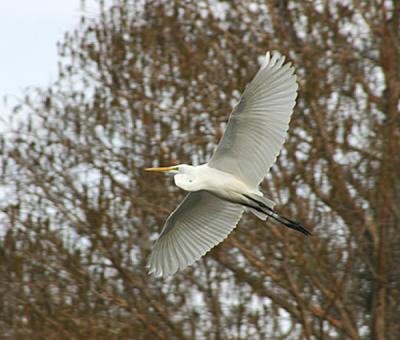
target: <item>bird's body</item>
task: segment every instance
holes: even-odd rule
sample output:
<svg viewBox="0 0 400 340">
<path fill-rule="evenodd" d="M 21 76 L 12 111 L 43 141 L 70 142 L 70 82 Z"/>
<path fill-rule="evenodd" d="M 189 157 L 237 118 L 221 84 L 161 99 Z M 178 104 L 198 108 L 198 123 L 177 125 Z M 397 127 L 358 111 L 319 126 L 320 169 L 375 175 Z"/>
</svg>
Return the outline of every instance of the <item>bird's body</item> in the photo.
<svg viewBox="0 0 400 340">
<path fill-rule="evenodd" d="M 207 163 L 199 166 L 182 165 L 178 167 L 182 171 L 174 176 L 175 184 L 182 189 L 188 191 L 196 191 L 205 190 L 222 199 L 239 204 L 242 193 L 250 193 L 259 194 L 258 190 L 250 188 L 243 182 L 233 175 L 229 173 L 210 167 Z"/>
<path fill-rule="evenodd" d="M 235 227 L 245 210 L 249 210 L 264 221 L 269 217 L 287 227 L 309 235 L 308 231 L 298 223 L 280 215 L 274 209 L 274 202 L 264 197 L 259 188 L 260 183 L 278 155 L 284 141 L 297 93 L 296 79 L 290 64 L 284 64 L 284 58 L 275 52 L 271 57 L 268 52 L 264 63 L 252 81 L 246 88 L 238 104 L 233 110 L 223 137 L 209 162 L 198 167 L 184 164 L 160 168 L 147 168 L 146 171 L 167 171 L 174 174 L 174 180 L 176 185 L 189 193 L 180 205 L 170 214 L 150 256 L 149 263 L 150 271 L 158 275 L 166 276 L 193 263 L 213 247 L 224 240 Z"/>
</svg>

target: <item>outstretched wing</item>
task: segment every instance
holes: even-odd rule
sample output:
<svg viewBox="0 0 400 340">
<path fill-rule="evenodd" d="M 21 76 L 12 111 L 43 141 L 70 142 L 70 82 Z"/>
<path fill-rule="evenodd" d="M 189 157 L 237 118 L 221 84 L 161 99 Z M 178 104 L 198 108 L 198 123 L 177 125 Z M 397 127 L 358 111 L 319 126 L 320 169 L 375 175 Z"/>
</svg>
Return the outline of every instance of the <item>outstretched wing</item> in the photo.
<svg viewBox="0 0 400 340">
<path fill-rule="evenodd" d="M 148 264 L 150 273 L 154 273 L 158 276 L 167 276 L 190 265 L 200 258 L 207 252 L 225 239 L 228 235 L 236 226 L 242 215 L 244 208 L 239 205 L 224 201 L 213 195 L 205 191 L 190 192 L 181 203 L 171 214 L 168 218 L 160 235 L 153 248 Z"/>
<path fill-rule="evenodd" d="M 290 63 L 284 63 L 285 58 L 275 51 L 271 57 L 267 52 L 265 62 L 254 78 L 247 86 L 238 103 L 231 114 L 224 134 L 214 154 L 208 164 L 212 167 L 235 175 L 252 188 L 256 188 L 277 158 L 286 136 L 297 93 L 296 77 Z"/>
</svg>

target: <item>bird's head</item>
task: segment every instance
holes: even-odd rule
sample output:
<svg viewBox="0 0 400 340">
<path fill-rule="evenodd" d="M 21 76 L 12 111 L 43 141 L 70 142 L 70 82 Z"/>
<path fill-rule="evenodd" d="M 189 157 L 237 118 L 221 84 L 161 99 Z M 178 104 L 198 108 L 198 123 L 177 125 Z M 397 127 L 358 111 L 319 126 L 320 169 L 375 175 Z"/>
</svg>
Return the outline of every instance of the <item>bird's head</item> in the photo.
<svg viewBox="0 0 400 340">
<path fill-rule="evenodd" d="M 166 167 L 146 168 L 145 171 L 156 172 L 165 172 L 173 174 L 175 183 L 177 186 L 187 191 L 195 191 L 201 189 L 198 185 L 199 181 L 198 182 L 198 177 L 196 174 L 195 167 L 185 164 L 173 165 L 175 166 Z"/>
</svg>

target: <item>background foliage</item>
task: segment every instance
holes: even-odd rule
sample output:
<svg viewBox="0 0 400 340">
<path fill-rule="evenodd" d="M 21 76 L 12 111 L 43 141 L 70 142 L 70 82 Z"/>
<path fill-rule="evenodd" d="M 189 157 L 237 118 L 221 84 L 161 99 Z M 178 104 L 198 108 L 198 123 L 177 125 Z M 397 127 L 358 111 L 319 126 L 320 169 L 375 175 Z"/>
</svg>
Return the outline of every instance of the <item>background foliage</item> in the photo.
<svg viewBox="0 0 400 340">
<path fill-rule="evenodd" d="M 69 339 L 146 339 L 150 338 L 173 339 L 400 339 L 400 246 L 400 65 L 400 1 L 262 1 L 116 0 L 98 3 L 100 14 L 94 18 L 83 15 L 80 26 L 59 44 L 60 64 L 58 81 L 48 89 L 37 89 L 17 107 L 14 119 L 20 123 L 1 138 L 0 263 L 0 338 Z M 145 266 L 151 247 L 167 216 L 184 195 L 171 184 L 171 178 L 143 173 L 143 166 L 206 162 L 222 134 L 230 110 L 246 84 L 255 73 L 266 50 L 279 50 L 296 66 L 300 89 L 288 139 L 280 157 L 262 187 L 278 203 L 278 209 L 312 229 L 315 236 L 306 239 L 294 232 L 246 216 L 226 241 L 193 266 L 165 280 L 148 276 Z"/>
</svg>

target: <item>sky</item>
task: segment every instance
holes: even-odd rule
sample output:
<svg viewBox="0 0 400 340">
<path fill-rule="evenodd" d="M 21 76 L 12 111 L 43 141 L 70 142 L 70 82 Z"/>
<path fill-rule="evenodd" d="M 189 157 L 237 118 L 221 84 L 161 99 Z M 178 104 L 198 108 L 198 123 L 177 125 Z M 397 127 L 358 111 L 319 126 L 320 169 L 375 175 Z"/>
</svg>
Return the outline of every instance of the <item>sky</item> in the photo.
<svg viewBox="0 0 400 340">
<path fill-rule="evenodd" d="M 9 113 L 13 104 L 17 103 L 18 99 L 23 97 L 24 90 L 32 86 L 46 86 L 56 79 L 58 58 L 56 45 L 57 41 L 61 41 L 65 32 L 70 31 L 78 26 L 81 13 L 81 0 L 0 0 L 0 116 Z M 5 96 L 9 97 L 5 103 L 4 99 Z M 89 10 L 87 5 L 84 10 Z"/>
</svg>

